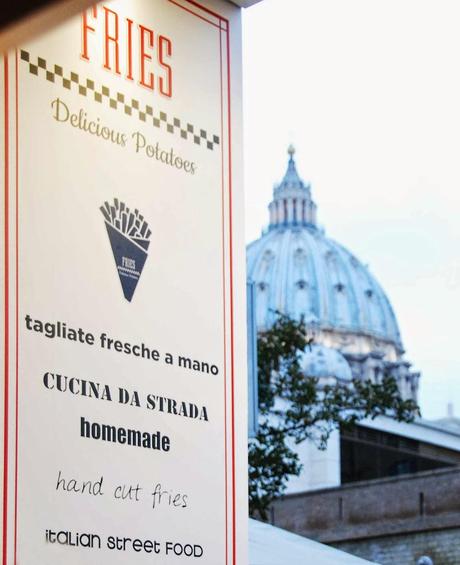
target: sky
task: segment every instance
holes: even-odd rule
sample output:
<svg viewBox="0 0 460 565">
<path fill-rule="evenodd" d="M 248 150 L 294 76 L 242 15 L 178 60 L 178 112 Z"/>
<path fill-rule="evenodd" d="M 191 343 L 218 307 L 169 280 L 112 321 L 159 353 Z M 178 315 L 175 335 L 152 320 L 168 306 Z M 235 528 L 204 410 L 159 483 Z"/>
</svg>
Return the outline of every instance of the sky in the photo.
<svg viewBox="0 0 460 565">
<path fill-rule="evenodd" d="M 328 236 L 343 244 L 367 265 L 388 294 L 398 319 L 407 358 L 422 375 L 419 401 L 424 418 L 444 418 L 449 401 L 460 418 L 460 106 L 460 2 L 454 0 L 265 0 L 244 11 L 243 27 L 246 232 L 247 242 L 257 238 L 268 221 L 267 208 L 274 184 L 283 178 L 287 161 L 287 145 L 294 143 L 298 170 L 303 179 L 312 183 L 312 195 L 318 206 L 318 219 Z"/>
</svg>

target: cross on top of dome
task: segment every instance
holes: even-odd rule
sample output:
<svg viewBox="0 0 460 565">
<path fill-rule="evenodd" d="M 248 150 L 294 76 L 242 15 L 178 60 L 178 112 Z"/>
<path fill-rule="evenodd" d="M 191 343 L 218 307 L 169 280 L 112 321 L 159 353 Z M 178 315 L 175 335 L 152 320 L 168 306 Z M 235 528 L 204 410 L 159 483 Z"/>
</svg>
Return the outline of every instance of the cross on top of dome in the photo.
<svg viewBox="0 0 460 565">
<path fill-rule="evenodd" d="M 305 189 L 309 190 L 309 185 L 305 185 L 298 173 L 297 170 L 294 158 L 295 150 L 294 146 L 290 144 L 287 151 L 289 156 L 288 165 L 287 170 L 283 179 L 279 186 L 277 187 L 278 189 L 285 188 L 296 188 L 305 190 Z"/>
</svg>

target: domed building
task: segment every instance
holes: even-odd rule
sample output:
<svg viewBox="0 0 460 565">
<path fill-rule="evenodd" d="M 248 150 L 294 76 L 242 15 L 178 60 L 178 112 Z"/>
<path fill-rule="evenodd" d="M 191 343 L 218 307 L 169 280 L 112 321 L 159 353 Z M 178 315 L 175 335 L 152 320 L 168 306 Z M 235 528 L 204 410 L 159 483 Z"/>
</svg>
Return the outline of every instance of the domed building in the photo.
<svg viewBox="0 0 460 565">
<path fill-rule="evenodd" d="M 317 207 L 312 197 L 311 186 L 299 177 L 294 158 L 294 148 L 290 145 L 287 170 L 281 182 L 274 187 L 273 199 L 269 205 L 269 226 L 259 239 L 250 244 L 247 249 L 247 277 L 256 284 L 256 322 L 259 330 L 270 327 L 279 311 L 296 319 L 304 318 L 309 332 L 315 336 L 313 351 L 304 353 L 303 364 L 306 375 L 321 378 L 335 378 L 341 381 L 353 378 L 379 380 L 386 373 L 395 377 L 403 397 L 417 400 L 419 374 L 410 370 L 411 364 L 404 359 L 404 350 L 396 318 L 389 299 L 369 269 L 347 249 L 327 236 L 317 222 Z"/>
</svg>

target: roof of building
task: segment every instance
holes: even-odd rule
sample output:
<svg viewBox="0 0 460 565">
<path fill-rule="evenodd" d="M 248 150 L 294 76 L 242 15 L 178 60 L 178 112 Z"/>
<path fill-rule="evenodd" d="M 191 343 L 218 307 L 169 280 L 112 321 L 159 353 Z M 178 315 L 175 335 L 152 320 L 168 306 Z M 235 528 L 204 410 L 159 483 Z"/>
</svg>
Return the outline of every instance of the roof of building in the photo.
<svg viewBox="0 0 460 565">
<path fill-rule="evenodd" d="M 460 419 L 455 417 L 446 417 L 441 419 L 433 420 L 429 420 L 421 419 L 420 424 L 430 428 L 434 429 L 455 435 L 460 436 Z"/>
<path fill-rule="evenodd" d="M 321 565 L 369 565 L 370 562 L 328 546 L 264 523 L 249 519 L 249 565 L 304 565 L 308 564 Z"/>
<path fill-rule="evenodd" d="M 378 416 L 377 418 L 361 420 L 358 425 L 395 434 L 401 436 L 458 451 L 460 451 L 460 427 L 453 425 L 446 425 L 445 423 L 418 418 L 409 423 L 403 422 L 399 422 L 392 418 L 385 416 Z"/>
<path fill-rule="evenodd" d="M 396 317 L 385 293 L 368 268 L 343 246 L 326 236 L 323 230 L 318 227 L 316 219 L 316 204 L 312 201 L 310 184 L 304 182 L 298 174 L 294 158 L 294 150 L 290 147 L 287 170 L 283 179 L 274 189 L 273 199 L 269 206 L 270 220 L 268 231 L 247 247 L 248 278 L 256 282 L 257 296 L 257 321 L 259 328 L 270 327 L 278 310 L 298 319 L 303 315 L 307 324 L 347 332 L 361 333 L 392 342 L 401 350 L 402 346 Z"/>
</svg>

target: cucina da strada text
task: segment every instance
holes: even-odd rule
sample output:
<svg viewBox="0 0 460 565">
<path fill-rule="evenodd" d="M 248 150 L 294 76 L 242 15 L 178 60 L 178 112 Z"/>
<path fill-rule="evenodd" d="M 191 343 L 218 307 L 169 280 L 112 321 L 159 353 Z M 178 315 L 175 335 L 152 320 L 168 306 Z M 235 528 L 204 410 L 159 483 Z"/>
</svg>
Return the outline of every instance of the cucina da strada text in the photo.
<svg viewBox="0 0 460 565">
<path fill-rule="evenodd" d="M 172 415 L 185 417 L 196 420 L 209 422 L 207 406 L 199 405 L 189 401 L 178 400 L 150 393 L 143 398 L 138 391 L 130 391 L 124 388 L 119 387 L 112 389 L 109 385 L 74 377 L 70 377 L 56 373 L 46 372 L 43 376 L 43 386 L 50 391 L 54 391 L 89 398 L 106 401 L 114 401 L 120 404 L 138 407 L 144 406 L 146 409 Z"/>
</svg>

